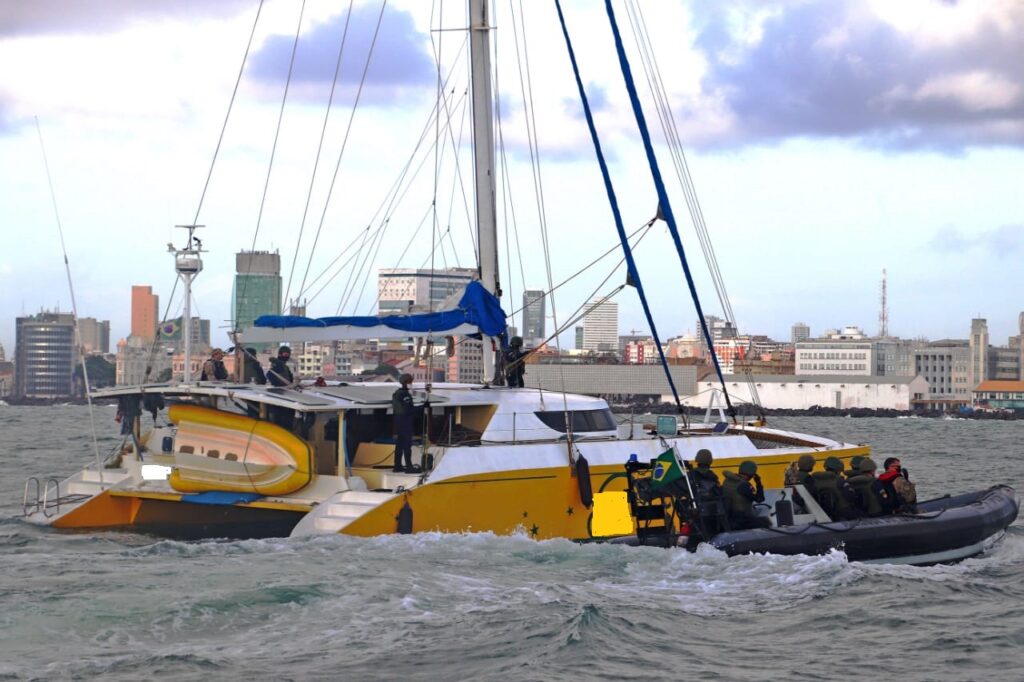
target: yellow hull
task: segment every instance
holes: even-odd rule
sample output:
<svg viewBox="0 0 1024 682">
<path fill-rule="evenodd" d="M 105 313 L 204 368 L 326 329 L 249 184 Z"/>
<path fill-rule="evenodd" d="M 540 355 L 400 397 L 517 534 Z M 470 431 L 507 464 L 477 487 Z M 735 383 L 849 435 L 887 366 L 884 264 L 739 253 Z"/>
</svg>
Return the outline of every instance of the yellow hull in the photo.
<svg viewBox="0 0 1024 682">
<path fill-rule="evenodd" d="M 372 536 L 396 532 L 398 512 L 408 503 L 413 515 L 413 531 L 470 532 L 488 531 L 500 534 L 523 532 L 540 539 L 563 538 L 579 540 L 633 533 L 635 529 L 625 496 L 626 484 L 625 472 L 621 465 L 592 466 L 590 473 L 594 502 L 591 508 L 584 507 L 580 498 L 579 485 L 569 468 L 524 470 L 473 475 L 431 483 L 412 489 L 365 514 L 344 528 L 341 533 L 359 536 Z M 757 457 L 758 471 L 766 487 L 782 487 L 785 471 L 794 459 L 792 454 Z M 846 465 L 853 456 L 870 454 L 867 445 L 819 454 L 819 469 L 826 455 L 840 458 Z M 724 471 L 737 469 L 744 457 L 718 460 L 713 468 L 721 476 Z"/>
<path fill-rule="evenodd" d="M 584 507 L 580 497 L 578 481 L 566 467 L 484 473 L 431 482 L 411 489 L 371 510 L 342 528 L 342 533 L 360 537 L 397 533 L 399 513 L 407 503 L 412 512 L 412 532 L 491 532 L 498 534 L 524 533 L 538 539 L 561 538 L 579 540 L 634 533 L 634 528 L 625 496 L 626 480 L 622 465 L 593 466 L 589 472 L 594 501 L 590 508 Z M 54 527 L 69 528 L 133 527 L 137 530 L 195 537 L 285 535 L 312 506 L 284 501 L 260 500 L 221 507 L 206 507 L 182 502 L 181 494 L 118 490 L 106 491 L 53 523 Z M 784 473 L 795 457 L 791 454 L 757 456 L 759 471 L 766 487 L 782 487 Z M 819 469 L 826 456 L 839 457 L 846 465 L 851 457 L 871 453 L 867 445 L 817 452 Z M 735 470 L 745 457 L 717 459 L 713 467 L 720 476 L 727 470 Z M 223 530 L 236 523 L 237 533 Z M 181 533 L 167 532 L 179 527 Z"/>
</svg>

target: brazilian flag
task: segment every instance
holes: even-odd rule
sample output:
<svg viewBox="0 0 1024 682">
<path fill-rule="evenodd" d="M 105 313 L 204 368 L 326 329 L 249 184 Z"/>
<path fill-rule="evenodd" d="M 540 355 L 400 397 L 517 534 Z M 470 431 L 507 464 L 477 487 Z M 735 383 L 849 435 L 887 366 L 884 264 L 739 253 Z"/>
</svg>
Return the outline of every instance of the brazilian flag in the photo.
<svg viewBox="0 0 1024 682">
<path fill-rule="evenodd" d="M 682 478 L 684 474 L 675 454 L 674 448 L 670 448 L 660 455 L 652 462 L 653 468 L 651 482 L 651 489 L 656 489 Z"/>
</svg>

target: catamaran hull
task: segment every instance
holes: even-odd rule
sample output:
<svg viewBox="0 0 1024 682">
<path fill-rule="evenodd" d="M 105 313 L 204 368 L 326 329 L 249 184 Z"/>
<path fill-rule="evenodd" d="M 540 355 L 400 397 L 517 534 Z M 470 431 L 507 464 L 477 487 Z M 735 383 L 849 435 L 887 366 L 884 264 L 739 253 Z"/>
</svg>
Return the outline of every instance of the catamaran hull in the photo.
<svg viewBox="0 0 1024 682">
<path fill-rule="evenodd" d="M 516 460 L 549 464 L 528 468 L 462 473 L 486 459 L 500 461 L 507 450 L 500 445 L 453 449 L 446 454 L 439 470 L 428 480 L 419 484 L 417 476 L 409 475 L 401 482 L 406 489 L 394 493 L 396 481 L 382 481 L 389 492 L 361 515 L 332 530 L 323 527 L 312 532 L 370 536 L 407 532 L 490 532 L 501 535 L 523 533 L 538 539 L 564 538 L 578 541 L 633 534 L 634 528 L 626 496 L 626 480 L 622 464 L 633 451 L 650 460 L 666 446 L 657 440 L 602 441 L 578 444 L 577 451 L 589 461 L 589 486 L 581 484 L 575 471 L 567 463 L 554 466 L 550 463 L 567 460 L 564 444 L 516 445 Z M 317 506 L 284 497 L 235 502 L 217 506 L 193 504 L 189 495 L 170 490 L 159 492 L 122 485 L 101 493 L 61 515 L 30 520 L 60 528 L 91 529 L 128 529 L 176 538 L 257 537 L 288 536 L 303 516 L 325 513 L 329 494 Z M 717 470 L 735 469 L 744 458 L 756 457 L 768 485 L 781 485 L 785 469 L 794 458 L 791 452 L 770 450 L 739 452 L 715 461 Z M 845 460 L 869 450 L 862 446 L 818 451 L 817 457 L 835 454 Z M 408 505 L 409 526 L 400 528 L 397 517 Z M 371 483 L 371 492 L 380 485 Z"/>
<path fill-rule="evenodd" d="M 919 504 L 917 514 L 888 516 L 830 523 L 818 523 L 779 528 L 746 530 L 721 533 L 711 539 L 710 544 L 730 555 L 761 553 L 788 555 L 820 555 L 835 549 L 843 550 L 851 561 L 899 563 L 923 565 L 956 561 L 978 554 L 998 538 L 1017 517 L 1020 505 L 1012 488 L 1000 485 L 987 490 L 933 500 Z"/>
</svg>

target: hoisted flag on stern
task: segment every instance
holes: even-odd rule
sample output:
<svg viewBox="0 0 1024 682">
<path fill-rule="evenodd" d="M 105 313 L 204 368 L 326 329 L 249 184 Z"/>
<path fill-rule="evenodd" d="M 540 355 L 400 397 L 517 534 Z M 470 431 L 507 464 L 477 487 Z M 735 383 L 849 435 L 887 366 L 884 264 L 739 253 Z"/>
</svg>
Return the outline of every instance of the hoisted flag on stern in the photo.
<svg viewBox="0 0 1024 682">
<path fill-rule="evenodd" d="M 682 468 L 676 456 L 674 448 L 670 448 L 656 458 L 652 461 L 653 467 L 651 482 L 651 490 L 657 489 L 674 481 L 681 479 L 684 475 Z"/>
</svg>

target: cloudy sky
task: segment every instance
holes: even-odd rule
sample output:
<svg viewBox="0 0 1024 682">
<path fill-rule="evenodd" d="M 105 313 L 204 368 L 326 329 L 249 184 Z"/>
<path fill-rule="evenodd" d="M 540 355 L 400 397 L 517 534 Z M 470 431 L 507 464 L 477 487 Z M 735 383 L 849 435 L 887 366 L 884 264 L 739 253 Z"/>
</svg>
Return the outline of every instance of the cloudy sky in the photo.
<svg viewBox="0 0 1024 682">
<path fill-rule="evenodd" d="M 172 318 L 181 308 L 166 244 L 183 240 L 175 225 L 199 220 L 208 254 L 195 290 L 198 313 L 211 320 L 218 343 L 230 324 L 234 252 L 250 248 L 280 250 L 288 296 L 308 299 L 310 314 L 367 313 L 374 308 L 376 267 L 474 265 L 466 87 L 464 12 L 462 2 L 358 2 L 279 0 L 259 0 L 0 0 L 0 231 L 0 342 L 13 353 L 15 316 L 71 305 L 36 121 L 42 133 L 81 315 L 111 320 L 113 341 L 129 334 L 131 284 L 151 284 Z M 787 340 L 792 323 L 805 320 L 815 332 L 851 324 L 877 333 L 881 271 L 888 269 L 889 332 L 906 337 L 966 338 L 972 316 L 986 317 L 996 344 L 1014 334 L 1024 290 L 1024 4 L 1017 1 L 635 2 L 614 4 L 707 312 L 720 313 L 647 83 L 630 17 L 643 28 L 656 62 L 741 330 Z M 618 243 L 552 3 L 496 3 L 496 78 L 504 155 L 499 237 L 506 310 L 518 309 L 524 287 L 547 288 L 544 241 L 550 246 L 552 282 L 568 278 Z M 603 9 L 597 2 L 565 2 L 566 15 L 628 230 L 653 217 L 657 204 Z M 667 231 L 657 225 L 636 250 L 663 337 L 693 330 L 695 317 Z M 592 293 L 608 294 L 624 277 L 609 257 L 558 291 L 555 311 L 562 325 Z M 634 292 L 618 293 L 621 333 L 646 327 Z M 527 122 L 535 126 L 543 202 L 538 201 Z M 208 185 L 207 178 L 240 70 L 242 75 Z M 430 117 L 440 100 L 441 120 Z"/>
</svg>

